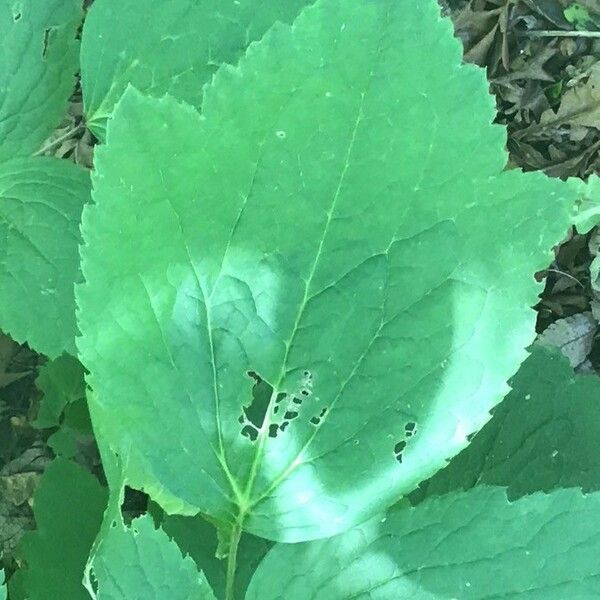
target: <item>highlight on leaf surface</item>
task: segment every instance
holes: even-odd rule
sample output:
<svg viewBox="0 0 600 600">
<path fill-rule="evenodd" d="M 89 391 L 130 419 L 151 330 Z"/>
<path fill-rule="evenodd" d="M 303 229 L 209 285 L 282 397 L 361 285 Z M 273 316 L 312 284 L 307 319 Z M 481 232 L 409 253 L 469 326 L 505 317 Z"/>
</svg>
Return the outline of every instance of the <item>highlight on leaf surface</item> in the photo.
<svg viewBox="0 0 600 600">
<path fill-rule="evenodd" d="M 74 88 L 76 74 L 79 67 L 78 55 L 79 45 L 75 37 L 83 15 L 81 0 L 0 0 L 0 162 L 19 156 L 28 156 L 36 151 L 60 122 L 66 112 L 67 102 Z"/>
<path fill-rule="evenodd" d="M 350 598 L 366 598 L 381 600 L 481 599 L 494 597 L 563 600 L 567 598 L 594 598 L 600 595 L 600 567 L 596 558 L 600 547 L 600 533 L 589 526 L 597 522 L 600 511 L 600 493 L 583 496 L 579 490 L 558 490 L 549 495 L 535 494 L 510 503 L 503 489 L 485 486 L 460 493 L 453 493 L 428 500 L 417 507 L 398 509 L 376 518 L 338 537 L 301 544 L 277 544 L 260 565 L 249 586 L 246 600 L 346 600 Z"/>
<path fill-rule="evenodd" d="M 530 356 L 523 364 L 511 382 L 513 389 L 501 404 L 494 409 L 492 418 L 474 438 L 469 446 L 410 497 L 416 503 L 426 495 L 440 495 L 450 491 L 486 484 L 506 486 L 508 498 L 513 499 L 539 491 L 548 492 L 561 487 L 578 487 L 585 492 L 600 491 L 600 465 L 597 458 L 600 454 L 600 428 L 599 415 L 600 382 L 597 375 L 575 375 L 567 359 L 561 356 L 560 352 L 535 345 Z"/>
<path fill-rule="evenodd" d="M 415 0 L 410 11 L 394 0 L 322 0 L 302 12 L 292 27 L 276 24 L 258 44 L 252 44 L 237 68 L 223 66 L 205 89 L 201 113 L 169 96 L 157 100 L 128 88 L 108 125 L 107 142 L 97 154 L 93 205 L 84 210 L 82 259 L 85 284 L 78 288 L 80 352 L 94 394 L 90 402 L 92 419 L 101 418 L 106 443 L 124 458 L 126 483 L 146 491 L 170 513 L 204 513 L 223 523 L 274 540 L 293 542 L 334 535 L 377 514 L 446 464 L 489 419 L 489 410 L 501 400 L 533 337 L 538 285 L 531 274 L 547 266 L 550 248 L 563 237 L 579 187 L 538 174 L 505 170 L 504 129 L 491 123 L 495 112 L 482 71 L 461 63 L 460 46 L 434 0 Z"/>
<path fill-rule="evenodd" d="M 86 117 L 89 128 L 101 139 L 105 139 L 107 118 L 112 114 L 115 105 L 129 84 L 149 95 L 159 97 L 168 93 L 197 107 L 201 104 L 204 86 L 222 63 L 235 63 L 250 43 L 260 39 L 270 26 L 277 21 L 291 23 L 303 6 L 310 4 L 314 0 L 286 0 L 280 3 L 268 0 L 171 0 L 165 3 L 152 0 L 96 0 L 88 13 L 82 35 L 81 70 Z"/>
</svg>

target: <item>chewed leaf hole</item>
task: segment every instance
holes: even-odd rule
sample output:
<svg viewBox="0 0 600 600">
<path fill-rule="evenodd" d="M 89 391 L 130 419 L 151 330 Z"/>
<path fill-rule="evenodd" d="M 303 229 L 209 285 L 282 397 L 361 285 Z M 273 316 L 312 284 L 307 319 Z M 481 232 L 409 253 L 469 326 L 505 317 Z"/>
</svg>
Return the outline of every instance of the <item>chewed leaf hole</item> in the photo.
<svg viewBox="0 0 600 600">
<path fill-rule="evenodd" d="M 129 525 L 133 519 L 146 513 L 149 505 L 149 497 L 145 492 L 125 486 L 123 501 L 120 508 L 122 519 L 125 524 Z"/>
<path fill-rule="evenodd" d="M 416 434 L 416 423 L 414 422 L 407 422 L 405 426 L 405 434 L 407 437 L 411 437 Z"/>
<path fill-rule="evenodd" d="M 254 372 L 250 371 L 246 374 L 255 381 L 252 391 L 252 400 L 249 406 L 244 407 L 244 418 L 257 428 L 261 427 L 264 421 L 273 390 L 272 386 L 265 381 L 258 375 Z"/>
<path fill-rule="evenodd" d="M 314 416 L 310 419 L 310 423 L 314 425 L 315 426 L 319 426 L 323 418 L 327 413 L 328 409 L 325 406 L 320 412 L 318 415 Z"/>
<path fill-rule="evenodd" d="M 51 38 L 52 34 L 53 35 L 54 27 L 44 29 L 44 34 L 42 52 L 42 58 L 46 58 L 47 54 L 48 54 Z"/>
<path fill-rule="evenodd" d="M 404 430 L 404 438 L 396 443 L 394 447 L 394 456 L 397 462 L 402 464 L 403 458 L 403 454 L 409 440 L 417 434 L 417 423 L 413 421 L 408 421 L 410 422 L 405 423 Z"/>
<path fill-rule="evenodd" d="M 258 434 L 258 428 L 257 428 L 252 425 L 246 425 L 242 428 L 241 433 L 242 435 L 248 438 L 253 442 L 257 440 Z"/>
<path fill-rule="evenodd" d="M 403 440 L 400 441 L 395 444 L 394 449 L 394 453 L 396 460 L 400 463 L 402 463 L 403 453 L 404 450 L 406 446 L 407 442 Z"/>
<path fill-rule="evenodd" d="M 294 392 L 278 392 L 274 395 L 274 388 L 255 371 L 247 371 L 247 376 L 255 382 L 252 388 L 252 399 L 250 403 L 242 408 L 242 414 L 238 417 L 238 421 L 242 427 L 240 433 L 252 442 L 256 441 L 263 427 L 268 423 L 268 436 L 272 438 L 276 437 L 288 427 L 290 423 L 299 417 L 304 403 L 312 399 L 313 377 L 311 371 L 304 371 L 298 386 Z M 314 417 L 309 421 L 314 425 L 318 425 L 328 409 L 322 409 L 320 415 Z"/>
</svg>

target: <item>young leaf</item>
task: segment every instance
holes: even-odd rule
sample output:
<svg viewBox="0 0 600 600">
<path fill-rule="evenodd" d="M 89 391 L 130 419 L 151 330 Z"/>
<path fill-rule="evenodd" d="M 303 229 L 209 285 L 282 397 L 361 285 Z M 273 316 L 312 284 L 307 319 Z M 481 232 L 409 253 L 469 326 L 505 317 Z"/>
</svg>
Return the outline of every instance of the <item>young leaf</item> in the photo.
<svg viewBox="0 0 600 600">
<path fill-rule="evenodd" d="M 26 534 L 21 543 L 22 552 L 27 565 L 23 578 L 29 600 L 54 600 L 61 598 L 88 600 L 89 596 L 81 583 L 88 555 L 101 523 L 107 500 L 107 494 L 94 477 L 73 462 L 59 458 L 49 465 L 34 496 L 34 511 L 37 527 L 36 531 Z"/>
<path fill-rule="evenodd" d="M 332 535 L 375 515 L 443 466 L 489 418 L 489 410 L 500 400 L 532 340 L 538 287 L 532 275 L 549 262 L 549 248 L 563 237 L 578 187 L 539 174 L 505 170 L 504 131 L 491 123 L 494 111 L 483 73 L 473 66 L 460 66 L 461 50 L 434 0 L 418 0 L 408 11 L 396 0 L 326 0 L 305 10 L 291 28 L 279 24 L 250 49 L 238 68 L 223 67 L 206 89 L 202 119 L 193 108 L 168 97 L 158 100 L 128 89 L 108 126 L 107 144 L 96 154 L 95 204 L 84 211 L 82 260 L 86 282 L 78 291 L 81 354 L 111 447 L 125 457 L 127 483 L 147 491 L 169 512 L 203 513 L 263 537 L 291 542 Z"/>
<path fill-rule="evenodd" d="M 80 362 L 75 358 L 69 355 L 63 355 L 49 362 L 40 369 L 38 378 L 36 380 L 36 386 L 43 392 L 43 396 L 34 426 L 38 428 L 48 428 L 58 426 L 60 422 L 60 418 L 66 406 L 85 397 L 85 389 L 84 370 Z"/>
<path fill-rule="evenodd" d="M 600 595 L 600 567 L 597 557 L 600 547 L 600 533 L 591 525 L 600 519 L 600 492 L 585 497 L 579 490 L 559 490 L 550 495 L 536 494 L 510 504 L 502 488 L 480 487 L 466 493 L 450 494 L 429 500 L 416 507 L 394 510 L 384 518 L 376 518 L 340 536 L 322 541 L 291 545 L 277 544 L 260 565 L 249 586 L 246 600 L 346 600 L 350 598 L 369 598 L 374 600 L 515 598 L 519 597 L 543 600 L 563 600 L 567 598 L 592 598 Z"/>
<path fill-rule="evenodd" d="M 78 247 L 80 241 L 79 226 L 82 208 L 90 197 L 90 184 L 88 172 L 70 162 L 44 157 L 27 157 L 0 163 L 0 288 L 3 297 L 0 306 L 0 328 L 19 342 L 27 342 L 36 350 L 54 359 L 63 352 L 75 353 L 75 315 L 74 284 L 80 278 Z"/>
<path fill-rule="evenodd" d="M 7 600 L 7 592 L 5 580 L 4 570 L 0 569 L 0 600 Z"/>
<path fill-rule="evenodd" d="M 492 418 L 475 437 L 469 446 L 413 495 L 412 499 L 416 502 L 424 495 L 437 495 L 461 488 L 466 489 L 478 484 L 507 485 L 509 500 L 538 491 L 549 491 L 561 487 L 580 487 L 585 491 L 600 491 L 600 465 L 597 458 L 600 454 L 600 421 L 598 415 L 600 392 L 600 382 L 597 376 L 575 376 L 567 360 L 557 352 L 536 346 L 511 383 L 514 389 L 494 411 Z"/>
<path fill-rule="evenodd" d="M 67 102 L 73 90 L 78 66 L 78 45 L 76 33 L 82 18 L 82 0 L 0 0 L 0 162 L 18 156 L 27 156 L 39 149 L 42 143 L 58 125 L 66 112 Z"/>
<path fill-rule="evenodd" d="M 151 516 L 144 516 L 134 519 L 129 529 L 118 523 L 108 531 L 92 561 L 92 572 L 98 588 L 94 596 L 95 600 L 148 600 L 152 599 L 187 600 L 214 600 L 214 596 L 203 574 L 197 570 L 195 563 L 189 556 L 183 557 L 177 545 L 160 529 L 155 529 Z"/>
<path fill-rule="evenodd" d="M 88 127 L 103 140 L 105 136 L 106 121 L 129 83 L 138 89 L 157 97 L 168 93 L 197 107 L 201 104 L 203 89 L 221 63 L 235 63 L 250 43 L 261 38 L 271 25 L 277 21 L 291 23 L 302 7 L 314 0 L 287 0 L 281 3 L 268 0 L 204 0 L 198 3 L 187 0 L 171 0 L 165 3 L 152 0 L 96 0 L 86 19 L 82 37 L 81 70 L 85 109 Z"/>
</svg>

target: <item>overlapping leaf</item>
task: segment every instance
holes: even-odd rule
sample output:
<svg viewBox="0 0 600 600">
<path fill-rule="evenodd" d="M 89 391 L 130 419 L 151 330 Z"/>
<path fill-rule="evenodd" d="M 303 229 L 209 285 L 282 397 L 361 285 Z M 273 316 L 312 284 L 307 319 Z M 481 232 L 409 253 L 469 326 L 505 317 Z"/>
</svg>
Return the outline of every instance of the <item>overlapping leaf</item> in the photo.
<svg viewBox="0 0 600 600">
<path fill-rule="evenodd" d="M 82 1 L 75 0 L 0 0 L 0 162 L 18 156 L 27 156 L 36 151 L 53 130 L 60 122 L 66 111 L 67 101 L 73 90 L 78 66 L 78 55 L 79 45 L 76 39 L 76 32 L 82 17 Z"/>
<path fill-rule="evenodd" d="M 223 67 L 206 90 L 202 115 L 171 98 L 153 99 L 128 89 L 108 126 L 107 143 L 96 156 L 95 206 L 85 210 L 83 264 L 86 283 L 79 291 L 81 352 L 94 392 L 91 410 L 113 448 L 123 456 L 128 484 L 143 488 L 171 512 L 203 512 L 271 539 L 296 541 L 336 534 L 379 512 L 445 464 L 489 418 L 488 412 L 502 397 L 532 338 L 538 287 L 531 275 L 548 264 L 549 250 L 564 234 L 578 187 L 538 175 L 505 170 L 504 132 L 492 123 L 493 109 L 483 74 L 473 66 L 460 66 L 460 48 L 434 0 L 416 0 L 409 10 L 394 0 L 323 0 L 303 12 L 292 28 L 277 24 L 261 42 L 251 46 L 237 68 Z"/>
<path fill-rule="evenodd" d="M 35 427 L 42 428 L 54 427 L 60 424 L 60 417 L 66 406 L 85 397 L 85 389 L 84 370 L 80 362 L 70 355 L 63 355 L 41 367 L 36 383 L 37 387 L 42 391 L 43 395 L 37 417 L 34 423 Z"/>
<path fill-rule="evenodd" d="M 94 598 L 98 600 L 214 600 L 214 596 L 203 574 L 199 571 L 190 556 L 183 557 L 176 544 L 160 529 L 156 530 L 150 516 L 136 518 L 128 528 L 119 523 L 109 530 L 93 560 L 93 573 L 97 588 Z"/>
<path fill-rule="evenodd" d="M 78 247 L 80 241 L 79 226 L 82 208 L 90 196 L 89 173 L 69 162 L 43 157 L 24 157 L 0 163 L 0 288 L 2 295 L 0 306 L 0 328 L 20 342 L 27 342 L 36 350 L 54 358 L 66 351 L 75 354 L 75 336 L 76 332 L 74 286 L 80 277 Z"/>
<path fill-rule="evenodd" d="M 512 382 L 513 390 L 494 411 L 492 419 L 475 437 L 471 444 L 428 482 L 412 498 L 416 501 L 425 495 L 437 495 L 461 488 L 467 489 L 475 485 L 490 484 L 507 486 L 509 499 L 539 491 L 549 491 L 562 487 L 578 487 L 586 491 L 600 491 L 600 465 L 597 458 L 600 454 L 600 383 L 596 375 L 575 376 L 568 362 L 556 351 L 536 347 Z"/>
<path fill-rule="evenodd" d="M 166 3 L 153 0 L 97 0 L 90 11 L 85 24 L 82 41 L 82 82 L 88 127 L 102 139 L 105 135 L 106 120 L 129 83 L 153 96 L 161 96 L 167 92 L 198 107 L 201 103 L 204 84 L 210 79 L 221 63 L 235 63 L 250 43 L 260 38 L 275 21 L 291 22 L 303 6 L 310 4 L 313 0 L 287 0 L 281 3 L 268 0 L 171 0 Z"/>
<path fill-rule="evenodd" d="M 550 495 L 536 494 L 509 504 L 502 489 L 482 487 L 465 493 L 451 494 L 430 500 L 414 508 L 399 509 L 381 519 L 377 518 L 340 536 L 322 541 L 302 544 L 276 545 L 261 564 L 249 587 L 245 600 L 346 600 L 350 598 L 368 598 L 372 600 L 526 598 L 533 600 L 563 600 L 567 598 L 594 598 L 600 596 L 600 566 L 596 557 L 600 547 L 600 532 L 592 524 L 597 523 L 600 512 L 600 493 L 583 496 L 579 490 L 559 490 Z"/>
<path fill-rule="evenodd" d="M 177 543 L 183 554 L 189 554 L 203 571 L 216 596 L 220 598 L 225 598 L 227 559 L 217 557 L 218 542 L 217 529 L 200 516 L 190 517 L 173 515 L 164 517 L 161 523 L 162 529 Z M 237 566 L 234 583 L 234 597 L 242 600 L 249 582 L 258 565 L 271 546 L 268 541 L 245 534 L 241 538 L 237 552 Z"/>
<path fill-rule="evenodd" d="M 54 357 L 65 351 L 74 353 L 75 325 L 73 287 L 79 276 L 78 256 L 79 222 L 82 207 L 89 197 L 89 178 L 84 171 L 61 161 L 31 157 L 60 122 L 66 111 L 67 102 L 73 90 L 78 66 L 78 43 L 75 36 L 82 17 L 82 3 L 78 0 L 0 0 L 0 229 L 2 240 L 0 247 L 0 290 L 2 294 L 0 313 L 0 328 L 22 343 L 27 342 L 38 351 Z"/>
<path fill-rule="evenodd" d="M 72 462 L 59 458 L 49 465 L 34 496 L 34 507 L 37 531 L 26 534 L 21 543 L 21 549 L 28 568 L 23 572 L 23 584 L 29 600 L 54 600 L 61 598 L 72 600 L 85 600 L 89 597 L 82 583 L 86 561 L 101 522 L 107 499 L 107 494 L 94 477 Z"/>
</svg>

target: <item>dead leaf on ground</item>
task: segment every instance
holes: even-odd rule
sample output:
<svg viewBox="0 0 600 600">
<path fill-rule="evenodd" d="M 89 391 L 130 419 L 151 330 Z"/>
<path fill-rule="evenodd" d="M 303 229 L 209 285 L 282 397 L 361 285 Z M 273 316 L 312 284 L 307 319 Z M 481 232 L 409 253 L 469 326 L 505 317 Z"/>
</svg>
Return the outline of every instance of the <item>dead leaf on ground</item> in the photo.
<svg viewBox="0 0 600 600">
<path fill-rule="evenodd" d="M 589 77 L 578 85 L 567 91 L 562 95 L 560 106 L 556 113 L 551 108 L 542 114 L 539 125 L 533 127 L 539 129 L 557 127 L 565 125 L 570 126 L 570 137 L 576 141 L 584 138 L 587 133 L 587 127 L 592 127 L 600 130 L 600 60 L 590 68 Z"/>
<path fill-rule="evenodd" d="M 577 367 L 585 361 L 592 348 L 598 324 L 591 312 L 584 312 L 557 320 L 538 336 L 538 341 L 540 345 L 559 348 L 564 356 L 568 359 L 573 368 Z"/>
</svg>

